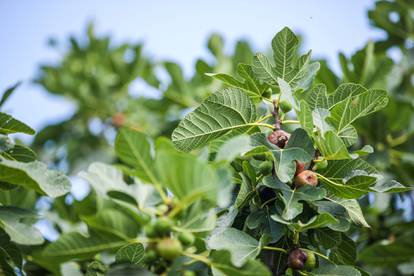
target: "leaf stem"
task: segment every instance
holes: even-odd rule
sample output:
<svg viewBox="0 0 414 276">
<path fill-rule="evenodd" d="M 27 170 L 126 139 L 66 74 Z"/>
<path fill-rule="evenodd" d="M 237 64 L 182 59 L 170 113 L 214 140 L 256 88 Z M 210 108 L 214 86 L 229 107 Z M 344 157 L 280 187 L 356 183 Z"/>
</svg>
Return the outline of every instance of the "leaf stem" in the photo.
<svg viewBox="0 0 414 276">
<path fill-rule="evenodd" d="M 281 252 L 287 254 L 287 250 L 283 249 L 283 248 L 268 246 L 263 246 L 262 249 L 270 250 L 275 251 Z"/>
<path fill-rule="evenodd" d="M 265 116 L 264 117 L 257 121 L 257 123 L 260 123 L 264 121 L 273 117 L 274 116 L 270 114 Z"/>
<path fill-rule="evenodd" d="M 297 120 L 286 120 L 282 121 L 282 124 L 297 124 L 301 123 Z"/>
<path fill-rule="evenodd" d="M 189 257 L 193 259 L 204 263 L 210 266 L 211 266 L 211 261 L 207 258 L 201 255 L 191 253 L 187 252 L 185 252 L 181 253 L 185 256 Z"/>
<path fill-rule="evenodd" d="M 272 125 L 264 123 L 254 123 L 251 125 L 257 126 L 261 126 L 269 128 L 273 130 L 274 129 L 276 128 Z"/>
<path fill-rule="evenodd" d="M 341 186 L 341 187 L 344 185 L 334 182 L 328 178 L 327 178 L 320 174 L 316 172 L 314 172 L 316 175 L 324 180 L 329 183 L 336 186 Z"/>
</svg>

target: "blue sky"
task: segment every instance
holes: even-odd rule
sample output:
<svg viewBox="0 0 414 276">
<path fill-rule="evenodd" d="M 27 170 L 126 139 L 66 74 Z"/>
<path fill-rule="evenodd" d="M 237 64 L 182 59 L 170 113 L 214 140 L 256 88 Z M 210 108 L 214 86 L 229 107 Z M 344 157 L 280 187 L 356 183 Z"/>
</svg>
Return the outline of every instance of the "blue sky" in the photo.
<svg viewBox="0 0 414 276">
<path fill-rule="evenodd" d="M 381 36 L 381 33 L 371 28 L 365 13 L 373 4 L 374 0 L 267 0 L 221 0 L 199 1 L 184 0 L 174 1 L 104 1 L 92 0 L 88 1 L 74 0 L 70 1 L 46 0 L 40 1 L 0 0 L 0 91 L 19 80 L 25 81 L 5 107 L 5 111 L 26 122 L 38 130 L 47 123 L 58 121 L 70 115 L 74 107 L 64 99 L 46 94 L 41 87 L 35 85 L 30 82 L 37 73 L 39 64 L 56 61 L 61 53 L 48 48 L 46 42 L 49 37 L 54 36 L 60 41 L 64 41 L 69 33 L 78 34 L 83 32 L 87 22 L 94 20 L 99 33 L 111 34 L 116 41 L 144 41 L 147 52 L 157 59 L 173 59 L 183 65 L 186 72 L 191 72 L 195 58 L 206 55 L 205 44 L 207 35 L 212 32 L 219 32 L 225 36 L 229 49 L 237 38 L 245 38 L 251 41 L 257 50 L 268 48 L 274 34 L 283 27 L 287 26 L 304 35 L 305 47 L 313 49 L 314 56 L 327 58 L 336 68 L 338 63 L 336 57 L 339 50 L 348 55 L 362 46 L 367 40 Z"/>
</svg>

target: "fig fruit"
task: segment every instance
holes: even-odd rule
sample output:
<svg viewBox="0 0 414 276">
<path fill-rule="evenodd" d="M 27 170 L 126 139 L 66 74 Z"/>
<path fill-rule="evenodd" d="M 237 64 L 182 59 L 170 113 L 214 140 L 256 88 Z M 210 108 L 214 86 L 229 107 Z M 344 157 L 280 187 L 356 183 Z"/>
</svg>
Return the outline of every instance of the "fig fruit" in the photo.
<svg viewBox="0 0 414 276">
<path fill-rule="evenodd" d="M 189 246 L 193 244 L 195 240 L 195 238 L 193 234 L 189 232 L 181 232 L 178 236 L 178 240 L 185 246 Z"/>
<path fill-rule="evenodd" d="M 285 113 L 287 113 L 292 109 L 292 105 L 287 101 L 281 101 L 279 104 L 279 108 Z"/>
<path fill-rule="evenodd" d="M 296 167 L 295 176 L 296 176 L 305 170 L 305 165 L 306 167 L 305 163 L 299 161 L 295 161 L 296 165 Z"/>
<path fill-rule="evenodd" d="M 155 250 L 151 249 L 150 249 L 146 251 L 144 257 L 144 262 L 147 263 L 151 263 L 157 260 L 158 256 L 157 252 Z"/>
<path fill-rule="evenodd" d="M 280 129 L 272 132 L 267 138 L 269 142 L 279 147 L 280 148 L 284 148 L 289 140 L 290 134 L 283 130 L 281 130 Z"/>
<path fill-rule="evenodd" d="M 121 112 L 116 112 L 112 117 L 112 125 L 113 125 L 118 128 L 120 128 L 125 125 L 126 120 L 125 115 Z"/>
<path fill-rule="evenodd" d="M 295 270 L 300 270 L 304 269 L 305 266 L 305 262 L 307 261 L 307 253 L 304 251 L 300 249 L 294 249 L 290 251 L 288 257 L 288 267 L 289 267 Z"/>
<path fill-rule="evenodd" d="M 157 251 L 159 255 L 163 258 L 167 260 L 173 260 L 177 257 L 180 256 L 183 250 L 181 243 L 177 240 L 175 239 L 168 238 L 161 240 L 157 245 Z"/>
<path fill-rule="evenodd" d="M 171 229 L 173 225 L 173 223 L 169 218 L 165 217 L 161 217 L 155 222 L 154 227 L 155 231 L 160 235 L 162 235 L 166 234 L 171 231 Z"/>
<path fill-rule="evenodd" d="M 304 268 L 307 270 L 312 270 L 316 265 L 316 258 L 315 254 L 312 251 L 305 249 L 302 250 L 305 251 L 307 255 L 307 257 L 306 261 L 304 265 Z"/>
<path fill-rule="evenodd" d="M 153 238 L 157 236 L 157 233 L 153 224 L 147 224 L 149 225 L 145 225 L 144 230 L 145 233 L 148 238 Z"/>
<path fill-rule="evenodd" d="M 310 186 L 316 187 L 318 184 L 318 179 L 316 174 L 312 171 L 308 170 L 304 170 L 304 171 L 298 174 L 295 178 L 294 183 L 297 188 L 307 185 L 312 185 Z"/>
<path fill-rule="evenodd" d="M 315 170 L 320 170 L 325 169 L 328 165 L 328 161 L 324 159 L 322 160 L 321 160 L 317 162 L 315 162 Z"/>
</svg>

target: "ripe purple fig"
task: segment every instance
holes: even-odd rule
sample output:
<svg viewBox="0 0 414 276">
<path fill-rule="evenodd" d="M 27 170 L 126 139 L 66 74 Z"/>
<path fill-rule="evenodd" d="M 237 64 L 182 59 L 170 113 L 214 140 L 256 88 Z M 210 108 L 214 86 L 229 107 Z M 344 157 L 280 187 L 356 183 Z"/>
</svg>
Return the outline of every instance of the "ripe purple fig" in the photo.
<svg viewBox="0 0 414 276">
<path fill-rule="evenodd" d="M 294 183 L 296 188 L 298 188 L 306 185 L 310 185 L 314 187 L 316 187 L 318 184 L 318 179 L 316 174 L 312 171 L 308 170 L 304 170 L 295 177 Z"/>
<path fill-rule="evenodd" d="M 305 265 L 305 263 L 307 260 L 307 254 L 306 252 L 302 250 L 297 248 L 290 251 L 288 257 L 288 267 L 289 267 L 295 270 L 300 270 L 304 269 Z"/>
<path fill-rule="evenodd" d="M 284 148 L 286 145 L 290 137 L 290 134 L 283 130 L 281 130 L 279 129 L 272 132 L 267 138 L 269 142 L 279 147 L 280 148 Z"/>
</svg>

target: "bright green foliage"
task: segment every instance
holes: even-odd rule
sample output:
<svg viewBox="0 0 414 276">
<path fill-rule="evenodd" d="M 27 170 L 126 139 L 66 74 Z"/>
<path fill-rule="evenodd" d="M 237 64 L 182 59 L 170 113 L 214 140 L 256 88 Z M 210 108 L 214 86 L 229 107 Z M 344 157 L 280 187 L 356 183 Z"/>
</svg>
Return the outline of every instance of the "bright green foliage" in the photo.
<svg viewBox="0 0 414 276">
<path fill-rule="evenodd" d="M 238 42 L 232 55 L 224 55 L 222 37 L 213 34 L 206 45 L 214 58 L 211 63 L 197 59 L 194 76 L 187 78 L 177 64 L 167 61 L 156 63 L 141 53 L 142 45 L 113 45 L 108 38 L 97 38 L 89 27 L 87 43 L 81 45 L 76 39 L 71 39 L 71 47 L 63 61 L 55 66 L 45 66 L 38 81 L 50 91 L 75 99 L 78 109 L 72 119 L 43 129 L 35 142 L 36 147 L 48 140 L 56 142 L 52 148 L 67 155 L 58 157 L 54 166 L 69 161 L 69 170 L 91 159 L 102 160 L 115 154 L 114 164 L 93 163 L 78 174 L 92 187 L 90 192 L 82 201 L 63 196 L 71 186 L 64 175 L 49 170 L 39 162 L 33 152 L 7 135 L 14 132 L 32 133 L 31 128 L 5 114 L 0 131 L 0 273 L 39 274 L 73 275 L 83 273 L 87 275 L 304 275 L 410 275 L 414 273 L 412 214 L 401 215 L 400 206 L 408 204 L 413 176 L 413 93 L 411 53 L 412 21 L 411 14 L 414 7 L 408 1 L 378 1 L 369 17 L 389 34 L 385 41 L 370 42 L 352 56 L 339 55 L 342 73 L 336 76 L 325 61 L 313 62 L 309 52 L 301 56 L 299 40 L 288 27 L 277 33 L 272 41 L 272 60 L 261 54 L 254 55 L 246 42 Z M 40 217 L 33 211 L 38 201 L 37 194 L 56 198 L 49 209 L 43 212 L 60 237 L 55 241 L 45 242 L 41 234 L 33 225 Z M 160 91 L 161 97 L 153 99 L 131 95 L 128 86 L 137 79 Z M 294 271 L 286 259 L 296 249 L 302 249 L 310 257 L 301 271 Z M 317 185 L 295 186 L 299 171 L 305 170 L 319 181 Z M 287 132 L 288 142 L 278 148 L 267 135 L 280 128 Z M 91 118 L 103 122 L 102 133 L 93 133 L 89 126 Z M 165 70 L 170 78 L 169 83 L 161 83 L 154 72 L 156 68 Z M 398 64 L 388 56 L 387 48 L 396 47 L 402 58 Z M 0 108 L 17 86 L 6 91 L 0 101 Z M 114 142 L 104 134 L 120 127 Z M 114 143 L 115 151 L 108 151 L 107 142 Z M 152 137 L 172 135 L 172 141 L 164 137 Z M 100 73 L 90 74 L 95 68 Z"/>
</svg>

